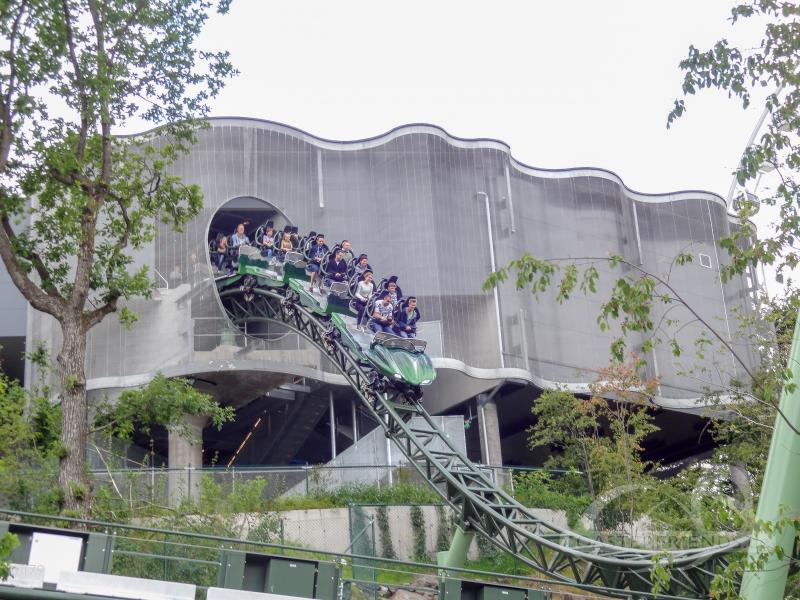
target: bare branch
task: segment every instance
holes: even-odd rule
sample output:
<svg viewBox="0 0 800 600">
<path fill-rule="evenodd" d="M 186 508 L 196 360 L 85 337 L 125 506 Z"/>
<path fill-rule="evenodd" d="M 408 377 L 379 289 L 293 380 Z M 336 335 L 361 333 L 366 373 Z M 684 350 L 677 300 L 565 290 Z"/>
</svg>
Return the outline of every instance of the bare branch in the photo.
<svg viewBox="0 0 800 600">
<path fill-rule="evenodd" d="M 692 307 L 669 283 L 659 276 L 652 273 L 624 259 L 609 257 L 578 257 L 574 258 L 564 257 L 543 259 L 553 262 L 559 262 L 585 260 L 606 261 L 604 262 L 623 264 L 647 277 L 651 278 L 668 289 L 671 294 L 700 322 L 712 333 L 717 340 L 725 346 L 749 377 L 753 380 L 754 376 L 748 366 L 732 347 L 729 342 L 724 339 L 722 335 L 697 313 Z"/>
</svg>

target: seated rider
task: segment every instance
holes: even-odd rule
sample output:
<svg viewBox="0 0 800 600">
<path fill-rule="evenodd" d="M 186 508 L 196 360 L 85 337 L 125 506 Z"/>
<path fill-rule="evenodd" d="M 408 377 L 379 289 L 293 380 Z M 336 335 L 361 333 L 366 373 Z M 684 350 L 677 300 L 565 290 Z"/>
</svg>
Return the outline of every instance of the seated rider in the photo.
<svg viewBox="0 0 800 600">
<path fill-rule="evenodd" d="M 293 247 L 289 232 L 284 232 L 281 234 L 281 238 L 278 249 L 279 251 L 279 260 L 283 260 L 285 257 L 287 251 L 292 251 Z"/>
<path fill-rule="evenodd" d="M 390 295 L 393 308 L 396 307 L 399 302 L 402 298 L 402 294 L 398 285 L 397 284 L 397 276 L 392 275 L 389 279 L 387 285 L 386 290 Z"/>
<path fill-rule="evenodd" d="M 343 240 L 340 245 L 340 247 L 343 253 L 343 258 L 347 264 L 348 264 L 354 260 L 355 256 L 350 243 L 348 240 Z"/>
<path fill-rule="evenodd" d="M 325 239 L 323 234 L 317 234 L 316 239 L 309 249 L 308 255 L 309 261 L 306 268 L 310 274 L 310 291 L 312 294 L 316 282 L 319 293 L 322 293 L 322 285 L 321 278 L 318 282 L 318 274 L 320 270 L 322 261 L 324 257 L 330 250 L 325 243 Z"/>
<path fill-rule="evenodd" d="M 368 256 L 365 254 L 361 254 L 357 259 L 356 264 L 354 268 L 354 274 L 360 277 L 367 271 L 369 267 L 368 260 Z"/>
<path fill-rule="evenodd" d="M 417 307 L 417 300 L 413 295 L 407 299 L 405 307 L 401 307 L 395 316 L 395 322 L 393 328 L 394 332 L 399 336 L 405 338 L 416 338 L 416 324 L 420 317 L 420 313 Z"/>
<path fill-rule="evenodd" d="M 393 306 L 388 292 L 384 291 L 380 299 L 375 304 L 374 310 L 369 323 L 370 329 L 375 333 L 381 332 L 392 333 L 393 316 L 392 318 Z"/>
<path fill-rule="evenodd" d="M 245 233 L 245 225 L 241 222 L 237 227 L 235 233 L 231 236 L 230 243 L 231 248 L 238 248 L 242 245 L 245 245 L 251 243 L 248 237 Z"/>
<path fill-rule="evenodd" d="M 363 278 L 357 285 L 354 296 L 357 308 L 357 320 L 356 325 L 358 330 L 363 331 L 363 327 L 364 313 L 368 302 L 373 293 L 375 288 L 373 280 L 373 274 L 370 270 L 364 273 Z"/>
<path fill-rule="evenodd" d="M 218 271 L 222 271 L 225 266 L 229 264 L 228 245 L 228 241 L 226 236 L 221 236 L 217 242 L 216 251 L 217 251 L 216 264 Z"/>
<path fill-rule="evenodd" d="M 327 278 L 332 282 L 347 282 L 347 265 L 344 259 L 344 252 L 340 247 L 329 260 L 326 266 L 326 270 Z"/>
<path fill-rule="evenodd" d="M 269 261 L 273 257 L 276 245 L 276 233 L 272 226 L 268 226 L 265 231 L 262 237 L 262 247 L 261 254 Z"/>
</svg>

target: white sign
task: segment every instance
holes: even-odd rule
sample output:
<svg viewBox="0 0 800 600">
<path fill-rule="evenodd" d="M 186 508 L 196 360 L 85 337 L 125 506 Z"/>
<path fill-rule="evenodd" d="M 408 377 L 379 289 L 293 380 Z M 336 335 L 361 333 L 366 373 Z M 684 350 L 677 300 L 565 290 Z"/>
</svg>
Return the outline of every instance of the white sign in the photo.
<svg viewBox="0 0 800 600">
<path fill-rule="evenodd" d="M 83 538 L 35 532 L 32 537 L 30 556 L 28 561 L 28 565 L 38 565 L 44 567 L 44 581 L 48 583 L 57 583 L 60 572 L 78 572 L 82 552 Z"/>
</svg>

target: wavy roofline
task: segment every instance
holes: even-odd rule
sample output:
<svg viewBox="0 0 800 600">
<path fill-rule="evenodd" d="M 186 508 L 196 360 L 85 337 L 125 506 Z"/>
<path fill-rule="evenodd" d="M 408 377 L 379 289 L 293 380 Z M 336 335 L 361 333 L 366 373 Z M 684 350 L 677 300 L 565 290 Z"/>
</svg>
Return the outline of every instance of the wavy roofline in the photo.
<svg viewBox="0 0 800 600">
<path fill-rule="evenodd" d="M 722 206 L 726 211 L 728 217 L 738 219 L 737 215 L 730 213 L 726 199 L 714 192 L 696 189 L 680 190 L 669 192 L 640 192 L 627 186 L 621 176 L 615 172 L 601 167 L 586 167 L 546 168 L 530 165 L 515 158 L 508 143 L 498 139 L 489 137 L 467 138 L 455 136 L 439 125 L 427 123 L 410 123 L 400 125 L 380 134 L 364 138 L 349 140 L 336 140 L 315 135 L 297 127 L 276 121 L 254 117 L 234 116 L 215 116 L 204 119 L 213 127 L 243 125 L 250 124 L 262 129 L 280 130 L 322 149 L 339 150 L 357 150 L 376 147 L 404 135 L 415 133 L 426 133 L 440 137 L 456 147 L 469 148 L 487 148 L 499 150 L 508 155 L 510 164 L 522 173 L 541 178 L 560 178 L 586 176 L 598 177 L 614 181 L 623 188 L 631 199 L 647 203 L 653 203 L 704 199 Z M 161 125 L 141 132 L 119 137 L 131 137 L 156 133 L 165 126 Z"/>
</svg>

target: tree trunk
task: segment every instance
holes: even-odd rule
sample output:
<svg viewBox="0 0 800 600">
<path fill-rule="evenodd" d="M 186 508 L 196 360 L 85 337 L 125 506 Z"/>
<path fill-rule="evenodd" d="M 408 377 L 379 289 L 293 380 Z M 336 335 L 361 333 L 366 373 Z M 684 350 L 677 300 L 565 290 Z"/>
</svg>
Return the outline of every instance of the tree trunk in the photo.
<svg viewBox="0 0 800 600">
<path fill-rule="evenodd" d="M 89 515 L 90 495 L 90 485 L 86 469 L 86 460 L 88 429 L 88 411 L 85 372 L 86 344 L 86 331 L 82 322 L 80 311 L 77 315 L 66 315 L 61 324 L 63 339 L 62 347 L 57 359 L 61 373 L 61 429 L 60 440 L 62 448 L 59 469 L 59 484 L 64 496 L 62 512 L 86 519 Z"/>
</svg>

